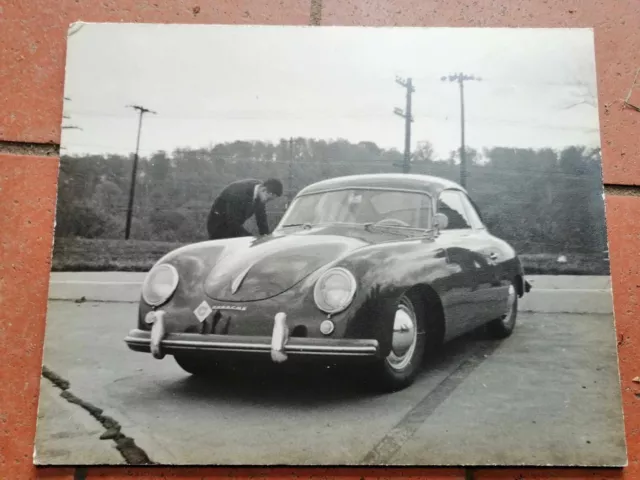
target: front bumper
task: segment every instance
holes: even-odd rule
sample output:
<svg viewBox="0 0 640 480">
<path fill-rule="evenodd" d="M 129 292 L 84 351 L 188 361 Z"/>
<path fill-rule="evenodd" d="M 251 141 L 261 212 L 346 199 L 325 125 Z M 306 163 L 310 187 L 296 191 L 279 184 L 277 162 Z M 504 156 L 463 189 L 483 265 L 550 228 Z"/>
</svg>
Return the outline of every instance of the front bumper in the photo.
<svg viewBox="0 0 640 480">
<path fill-rule="evenodd" d="M 271 354 L 274 350 L 271 337 L 181 333 L 167 333 L 158 343 L 162 354 L 172 354 L 188 352 L 219 353 L 258 353 Z M 379 345 L 377 340 L 359 339 L 332 339 L 297 337 L 290 337 L 278 350 L 286 355 L 307 356 L 376 357 L 379 351 Z M 131 350 L 139 352 L 152 352 L 152 333 L 145 330 L 133 329 L 124 340 Z"/>
</svg>

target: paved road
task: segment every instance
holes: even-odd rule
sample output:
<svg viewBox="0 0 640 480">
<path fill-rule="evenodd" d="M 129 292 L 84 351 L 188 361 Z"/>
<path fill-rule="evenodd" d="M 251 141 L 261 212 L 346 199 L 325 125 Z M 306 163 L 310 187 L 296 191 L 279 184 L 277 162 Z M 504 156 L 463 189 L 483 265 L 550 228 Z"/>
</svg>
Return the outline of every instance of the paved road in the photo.
<svg viewBox="0 0 640 480">
<path fill-rule="evenodd" d="M 44 365 L 70 382 L 69 392 L 103 410 L 154 462 L 176 464 L 437 464 L 442 465 L 541 464 L 595 465 L 624 463 L 624 446 L 612 315 L 522 314 L 515 335 L 500 344 L 475 335 L 456 341 L 425 370 L 413 387 L 390 395 L 375 395 L 358 388 L 349 376 L 327 370 L 303 377 L 295 372 L 258 372 L 220 381 L 198 381 L 183 373 L 170 357 L 158 362 L 148 355 L 129 351 L 122 339 L 135 322 L 136 304 L 128 303 L 49 301 Z M 57 396 L 58 388 L 45 378 L 36 442 L 39 463 L 51 464 L 124 462 L 113 441 L 97 439 L 104 428 L 80 407 Z"/>
</svg>

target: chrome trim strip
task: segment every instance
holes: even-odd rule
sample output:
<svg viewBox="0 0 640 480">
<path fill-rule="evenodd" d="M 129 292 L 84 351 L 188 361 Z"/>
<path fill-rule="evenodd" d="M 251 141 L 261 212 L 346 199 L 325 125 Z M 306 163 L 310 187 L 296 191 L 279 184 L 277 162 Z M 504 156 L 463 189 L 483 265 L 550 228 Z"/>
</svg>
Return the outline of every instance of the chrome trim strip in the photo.
<svg viewBox="0 0 640 480">
<path fill-rule="evenodd" d="M 253 263 L 252 263 L 234 279 L 231 286 L 232 290 L 231 291 L 232 295 L 236 293 L 242 284 L 244 280 L 250 269 L 254 266 L 255 262 Z"/>
<path fill-rule="evenodd" d="M 161 343 L 162 349 L 167 352 L 174 349 L 181 350 L 187 350 L 198 349 L 216 351 L 271 352 L 271 344 L 265 343 L 210 341 L 184 340 L 165 338 Z M 286 344 L 284 348 L 285 352 L 290 353 L 315 354 L 358 355 L 375 355 L 378 351 L 378 342 L 375 340 L 352 340 L 350 345 L 310 345 L 290 343 Z M 145 347 L 149 347 L 151 342 L 150 339 L 131 336 L 127 336 L 124 341 L 130 346 Z"/>
<path fill-rule="evenodd" d="M 425 195 L 431 199 L 434 197 L 427 191 L 409 188 L 397 187 L 384 187 L 362 186 L 357 186 L 345 185 L 341 187 L 337 187 L 321 189 L 298 194 L 297 198 L 299 198 L 317 194 L 348 190 L 367 190 L 412 193 Z"/>
</svg>

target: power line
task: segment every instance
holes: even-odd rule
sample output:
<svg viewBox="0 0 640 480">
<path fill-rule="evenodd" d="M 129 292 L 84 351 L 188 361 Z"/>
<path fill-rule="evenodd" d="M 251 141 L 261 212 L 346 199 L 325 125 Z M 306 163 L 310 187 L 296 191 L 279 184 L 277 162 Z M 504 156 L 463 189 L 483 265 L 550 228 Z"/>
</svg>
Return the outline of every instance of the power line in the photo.
<svg viewBox="0 0 640 480">
<path fill-rule="evenodd" d="M 329 114 L 325 111 L 313 112 L 313 115 L 304 115 L 297 113 L 266 112 L 262 114 L 227 114 L 223 113 L 217 114 L 210 113 L 205 115 L 197 114 L 190 115 L 168 116 L 163 114 L 162 118 L 166 121 L 180 120 L 198 122 L 211 122 L 219 120 L 230 121 L 255 120 L 272 120 L 276 118 L 282 122 L 286 121 L 303 120 L 308 118 L 333 120 L 344 119 L 357 120 L 361 119 L 371 120 L 378 117 L 386 117 L 388 113 L 373 109 L 367 112 L 363 111 L 359 112 Z M 465 123 L 472 124 L 490 124 L 503 125 L 509 128 L 518 129 L 550 130 L 555 131 L 559 130 L 594 133 L 599 131 L 597 126 L 545 123 L 531 119 L 500 118 L 480 115 L 467 116 L 465 112 Z M 422 113 L 413 115 L 414 122 L 428 120 L 446 123 L 454 120 L 447 114 Z M 123 118 L 123 115 L 108 112 L 88 111 L 68 111 L 71 115 L 110 118 Z"/>
<path fill-rule="evenodd" d="M 403 173 L 409 173 L 410 169 L 411 141 L 411 124 L 414 120 L 412 114 L 412 95 L 415 91 L 411 77 L 405 80 L 399 77 L 396 77 L 396 83 L 404 87 L 406 91 L 406 101 L 405 110 L 396 107 L 393 113 L 405 119 L 405 137 L 404 152 Z"/>
<path fill-rule="evenodd" d="M 134 200 L 137 169 L 138 165 L 140 140 L 142 124 L 142 120 L 145 113 L 158 114 L 156 112 L 138 105 L 129 105 L 127 106 L 139 112 L 139 117 L 136 147 L 133 164 L 130 189 L 125 231 L 125 239 L 129 239 L 131 226 L 131 220 Z"/>
</svg>

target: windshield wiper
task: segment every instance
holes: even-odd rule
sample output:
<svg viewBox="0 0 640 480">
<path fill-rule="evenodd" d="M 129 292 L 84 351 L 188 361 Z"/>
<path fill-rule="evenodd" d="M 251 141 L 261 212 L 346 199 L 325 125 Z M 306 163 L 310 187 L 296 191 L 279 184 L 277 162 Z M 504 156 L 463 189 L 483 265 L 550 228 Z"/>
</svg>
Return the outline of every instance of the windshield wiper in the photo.
<svg viewBox="0 0 640 480">
<path fill-rule="evenodd" d="M 280 228 L 297 227 L 303 226 L 305 229 L 309 229 L 312 228 L 312 224 L 308 223 L 295 223 L 293 224 L 286 224 L 281 226 Z"/>
<path fill-rule="evenodd" d="M 389 228 L 408 228 L 399 225 L 395 225 L 383 224 L 384 220 L 384 219 L 373 222 L 368 222 L 364 224 L 364 228 L 369 231 L 372 227 Z"/>
<path fill-rule="evenodd" d="M 417 227 L 406 226 L 396 225 L 388 225 L 382 224 L 383 220 L 380 220 L 376 222 L 370 222 L 363 224 L 366 231 L 372 232 L 372 229 L 377 228 L 385 230 L 390 233 L 401 235 L 405 235 L 410 232 L 417 235 L 422 236 L 429 234 L 431 230 Z"/>
</svg>

